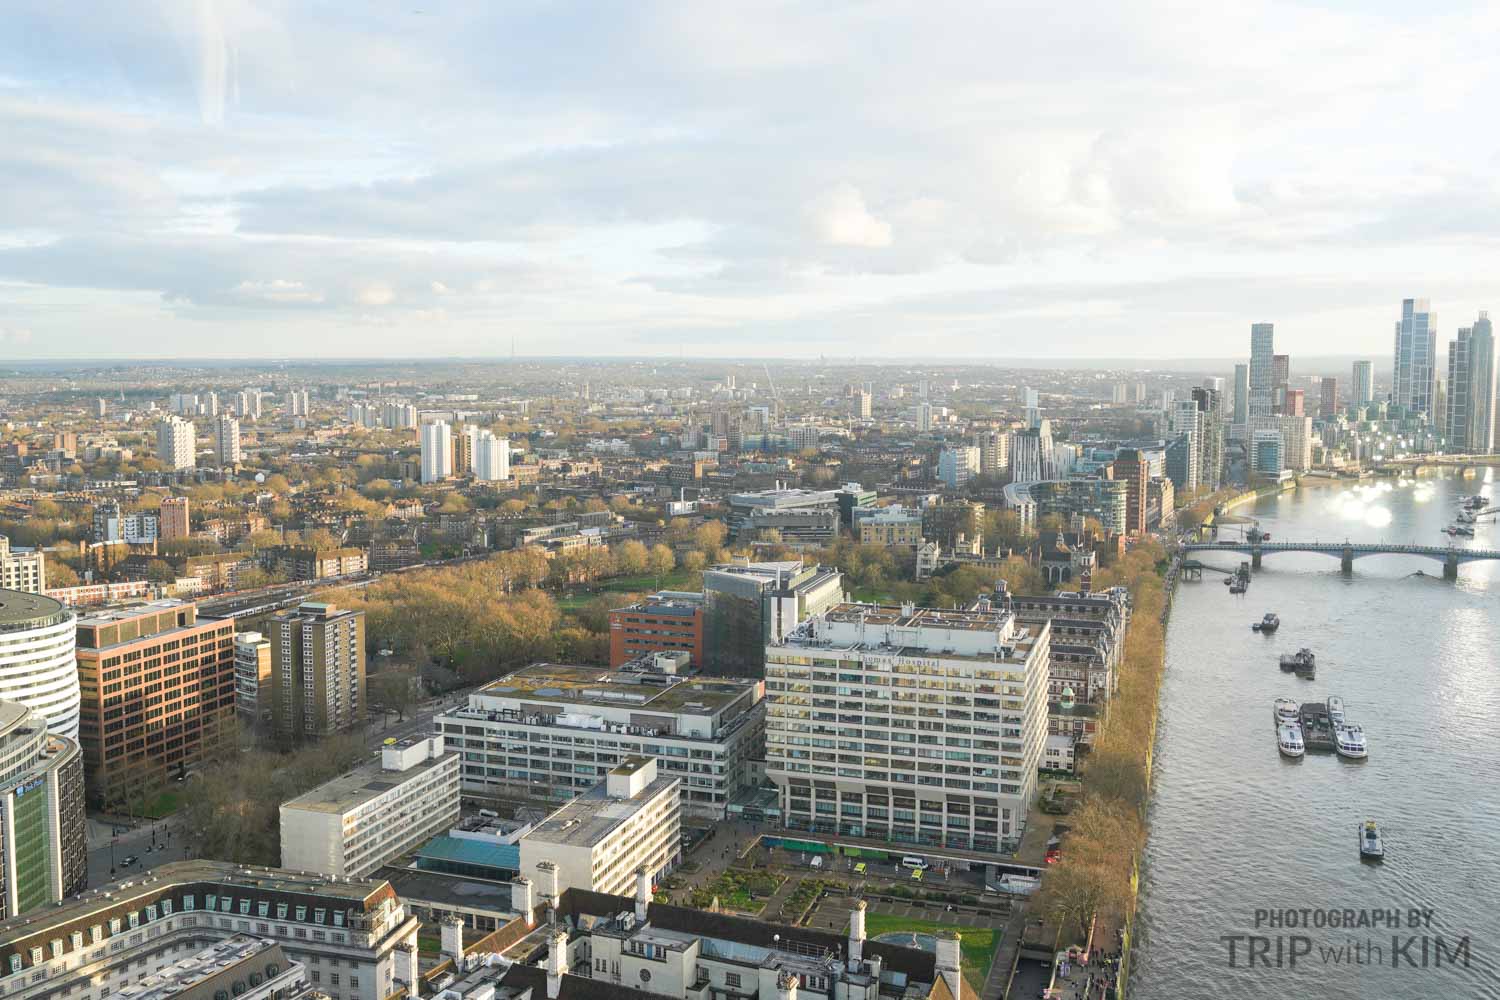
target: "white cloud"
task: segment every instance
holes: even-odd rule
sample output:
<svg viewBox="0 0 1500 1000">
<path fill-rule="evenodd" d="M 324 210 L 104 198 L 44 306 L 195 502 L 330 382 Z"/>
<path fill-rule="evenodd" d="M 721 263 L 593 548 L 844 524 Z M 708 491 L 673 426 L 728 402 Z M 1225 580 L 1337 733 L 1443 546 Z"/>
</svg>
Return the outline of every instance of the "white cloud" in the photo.
<svg viewBox="0 0 1500 1000">
<path fill-rule="evenodd" d="M 843 182 L 824 192 L 809 207 L 809 215 L 819 238 L 825 245 L 870 248 L 889 247 L 892 243 L 892 227 L 889 223 L 876 217 L 869 211 L 862 193 L 850 183 Z"/>
</svg>

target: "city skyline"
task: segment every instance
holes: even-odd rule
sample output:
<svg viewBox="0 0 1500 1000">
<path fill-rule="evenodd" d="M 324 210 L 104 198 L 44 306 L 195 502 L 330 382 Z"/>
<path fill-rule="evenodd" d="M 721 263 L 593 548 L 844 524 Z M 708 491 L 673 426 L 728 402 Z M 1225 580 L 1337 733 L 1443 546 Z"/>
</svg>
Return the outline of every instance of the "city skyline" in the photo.
<svg viewBox="0 0 1500 1000">
<path fill-rule="evenodd" d="M 1275 321 L 1284 352 L 1376 355 L 1402 298 L 1427 297 L 1443 317 L 1470 317 L 1491 306 L 1487 261 L 1497 196 L 1481 167 L 1500 147 L 1475 129 L 1497 72 L 1482 54 L 1498 23 L 1487 7 L 1412 12 L 1282 5 L 1193 12 L 1147 3 L 1097 11 L 888 5 L 830 10 L 631 5 L 605 12 L 569 8 L 349 11 L 225 3 L 141 7 L 105 22 L 43 5 L 13 11 L 1 78 L 0 353 L 9 358 L 147 356 L 377 357 L 534 354 L 914 357 L 936 343 L 945 357 L 1011 358 L 1041 341 L 1056 358 L 1233 356 L 1246 322 Z M 994 59 L 996 29 L 1027 36 L 1025 51 Z M 1427 140 L 1397 147 L 1377 138 L 1404 126 Z M 1391 61 L 1383 52 L 1416 49 L 1428 59 Z"/>
</svg>

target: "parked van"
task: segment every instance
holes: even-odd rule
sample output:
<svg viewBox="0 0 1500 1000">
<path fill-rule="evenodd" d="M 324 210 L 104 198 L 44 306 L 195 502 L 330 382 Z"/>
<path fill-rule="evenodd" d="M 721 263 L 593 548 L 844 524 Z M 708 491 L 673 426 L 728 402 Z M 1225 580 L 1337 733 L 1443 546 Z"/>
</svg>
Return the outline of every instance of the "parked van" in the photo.
<svg viewBox="0 0 1500 1000">
<path fill-rule="evenodd" d="M 1039 886 L 1039 879 L 1017 875 L 1007 874 L 1001 878 L 996 887 L 1000 892 L 1023 895 L 1029 895 L 1035 892 Z"/>
<path fill-rule="evenodd" d="M 923 858 L 919 856 L 904 856 L 901 862 L 902 866 L 909 869 L 920 870 L 925 870 L 930 867 L 928 862 Z"/>
</svg>

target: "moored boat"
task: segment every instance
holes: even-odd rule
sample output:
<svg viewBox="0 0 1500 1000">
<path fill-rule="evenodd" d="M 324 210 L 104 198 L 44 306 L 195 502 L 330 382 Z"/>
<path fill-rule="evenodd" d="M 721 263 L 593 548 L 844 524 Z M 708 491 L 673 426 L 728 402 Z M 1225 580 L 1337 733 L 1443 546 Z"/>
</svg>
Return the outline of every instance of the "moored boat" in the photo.
<svg viewBox="0 0 1500 1000">
<path fill-rule="evenodd" d="M 1301 732 L 1300 726 L 1293 724 L 1285 724 L 1277 727 L 1277 735 L 1278 749 L 1282 755 L 1293 758 L 1301 758 L 1305 752 L 1305 748 Z"/>
<path fill-rule="evenodd" d="M 1341 698 L 1337 696 L 1330 696 L 1327 700 L 1327 709 L 1329 720 L 1335 727 L 1344 724 L 1345 720 L 1344 706 Z"/>
<path fill-rule="evenodd" d="M 1315 676 L 1315 656 L 1310 649 L 1305 647 L 1292 654 L 1281 654 L 1279 661 L 1281 669 L 1285 671 L 1294 671 L 1303 678 L 1310 679 Z"/>
<path fill-rule="evenodd" d="M 1300 725 L 1299 705 L 1295 700 L 1283 697 L 1275 699 L 1273 703 L 1273 720 L 1278 727 L 1285 725 Z"/>
<path fill-rule="evenodd" d="M 1335 726 L 1335 749 L 1339 756 L 1352 759 L 1362 759 L 1368 756 L 1367 742 L 1362 727 L 1351 723 L 1345 723 Z"/>
</svg>

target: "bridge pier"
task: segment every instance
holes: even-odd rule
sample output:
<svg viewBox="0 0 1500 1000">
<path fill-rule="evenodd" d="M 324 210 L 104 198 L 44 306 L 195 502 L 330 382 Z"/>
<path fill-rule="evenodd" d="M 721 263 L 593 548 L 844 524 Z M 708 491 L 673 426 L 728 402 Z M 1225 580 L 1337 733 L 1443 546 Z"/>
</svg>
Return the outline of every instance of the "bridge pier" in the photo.
<svg viewBox="0 0 1500 1000">
<path fill-rule="evenodd" d="M 1251 556 L 1251 564 L 1253 570 L 1260 570 L 1262 561 L 1262 551 L 1258 546 L 1252 549 Z"/>
<path fill-rule="evenodd" d="M 1445 557 L 1443 572 L 1443 576 L 1445 580 L 1456 581 L 1458 577 L 1458 571 L 1459 563 L 1456 554 L 1450 554 Z"/>
<path fill-rule="evenodd" d="M 1354 558 L 1352 548 L 1347 546 L 1342 550 L 1341 557 L 1341 570 L 1344 575 L 1351 575 L 1353 568 L 1353 560 Z"/>
</svg>

